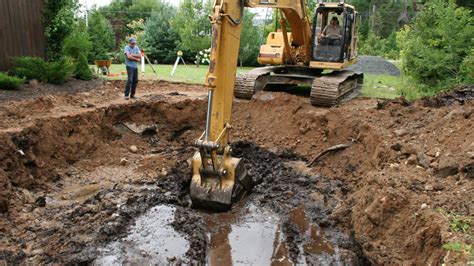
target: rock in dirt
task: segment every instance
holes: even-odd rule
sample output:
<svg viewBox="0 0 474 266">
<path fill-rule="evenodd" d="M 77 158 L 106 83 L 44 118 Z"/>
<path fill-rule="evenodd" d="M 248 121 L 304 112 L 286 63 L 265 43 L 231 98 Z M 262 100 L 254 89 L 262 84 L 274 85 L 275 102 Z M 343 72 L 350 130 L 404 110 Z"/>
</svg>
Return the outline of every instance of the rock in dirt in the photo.
<svg viewBox="0 0 474 266">
<path fill-rule="evenodd" d="M 469 159 L 474 159 L 474 152 L 467 152 L 467 155 Z"/>
<path fill-rule="evenodd" d="M 409 165 L 416 165 L 418 163 L 417 158 L 416 156 L 412 154 L 413 155 L 408 156 L 410 157 L 408 158 L 406 163 Z"/>
<path fill-rule="evenodd" d="M 396 129 L 398 130 L 394 130 L 394 134 L 398 137 L 402 137 L 408 134 L 409 132 L 405 129 Z"/>
<path fill-rule="evenodd" d="M 451 156 L 443 155 L 441 156 L 440 156 L 436 174 L 438 175 L 438 177 L 444 178 L 448 176 L 457 174 L 459 165 L 458 166 L 458 161 L 454 158 Z"/>
<path fill-rule="evenodd" d="M 390 147 L 392 150 L 399 151 L 401 150 L 402 146 L 400 143 L 396 143 L 390 146 L 392 147 Z"/>
<path fill-rule="evenodd" d="M 95 105 L 88 102 L 83 102 L 80 106 L 83 108 L 91 108 L 95 107 Z"/>
<path fill-rule="evenodd" d="M 474 163 L 471 163 L 469 164 L 464 167 L 463 166 L 463 171 L 465 174 L 467 179 L 468 178 L 474 179 Z"/>
<path fill-rule="evenodd" d="M 411 144 L 403 145 L 401 149 L 402 154 L 411 155 L 417 155 L 422 152 L 422 148 L 420 144 L 416 144 L 410 143 Z"/>
<path fill-rule="evenodd" d="M 131 151 L 129 152 L 136 153 L 138 152 L 138 150 L 137 146 L 133 145 L 131 146 L 130 146 L 129 150 Z"/>
<path fill-rule="evenodd" d="M 121 158 L 120 163 L 120 165 L 124 166 L 128 164 L 128 160 L 125 158 Z"/>
<path fill-rule="evenodd" d="M 46 198 L 43 196 L 41 196 L 37 198 L 35 202 L 38 207 L 45 207 L 46 205 Z"/>
</svg>

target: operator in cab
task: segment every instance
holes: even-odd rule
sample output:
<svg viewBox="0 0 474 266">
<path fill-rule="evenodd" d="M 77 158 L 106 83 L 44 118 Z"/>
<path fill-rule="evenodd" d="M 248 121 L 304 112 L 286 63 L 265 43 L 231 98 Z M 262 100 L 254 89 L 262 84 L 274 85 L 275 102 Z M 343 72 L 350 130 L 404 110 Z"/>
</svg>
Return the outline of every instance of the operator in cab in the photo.
<svg viewBox="0 0 474 266">
<path fill-rule="evenodd" d="M 330 24 L 327 25 L 323 30 L 319 36 L 319 41 L 320 39 L 321 44 L 338 45 L 339 45 L 340 41 L 342 37 L 342 31 L 340 26 L 339 25 L 339 21 L 337 17 L 332 17 Z"/>
</svg>

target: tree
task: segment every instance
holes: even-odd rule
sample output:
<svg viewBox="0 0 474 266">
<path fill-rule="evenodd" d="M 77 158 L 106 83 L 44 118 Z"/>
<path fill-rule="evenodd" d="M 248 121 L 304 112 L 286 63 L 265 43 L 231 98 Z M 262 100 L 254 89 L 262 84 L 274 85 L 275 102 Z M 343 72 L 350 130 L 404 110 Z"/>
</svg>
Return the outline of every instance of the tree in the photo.
<svg viewBox="0 0 474 266">
<path fill-rule="evenodd" d="M 102 56 L 112 51 L 115 46 L 115 42 L 114 33 L 112 27 L 110 23 L 100 12 L 96 11 L 92 11 L 89 16 L 89 26 L 88 31 L 91 39 L 94 44 L 94 48 L 89 55 L 89 60 L 91 61 L 95 59 L 99 56 Z"/>
<path fill-rule="evenodd" d="M 435 87 L 463 79 L 461 66 L 469 55 L 470 51 L 474 45 L 474 18 L 469 10 L 463 8 L 457 7 L 453 0 L 429 0 L 425 5 L 420 13 L 416 17 L 412 26 L 407 27 L 398 34 L 398 42 L 401 48 L 401 54 L 405 72 L 424 84 L 431 85 Z"/>
<path fill-rule="evenodd" d="M 78 60 L 81 54 L 88 55 L 92 48 L 92 43 L 86 27 L 84 22 L 80 21 L 75 27 L 74 29 L 64 41 L 64 45 L 63 50 L 64 55 L 71 57 L 75 60 Z"/>
<path fill-rule="evenodd" d="M 177 47 L 179 43 L 179 35 L 170 24 L 170 20 L 175 17 L 177 12 L 174 7 L 164 2 L 160 2 L 157 9 L 152 14 L 145 24 L 144 39 L 144 47 L 149 57 L 153 60 L 157 60 L 161 63 L 173 63 L 176 58 Z"/>
<path fill-rule="evenodd" d="M 261 33 L 258 28 L 254 26 L 253 21 L 255 14 L 245 9 L 243 25 L 240 43 L 239 56 L 239 60 L 240 66 L 246 65 L 247 66 L 253 66 L 257 65 L 257 59 L 260 47 L 262 43 Z"/>
<path fill-rule="evenodd" d="M 194 57 L 198 52 L 210 47 L 211 43 L 211 33 L 212 35 L 211 25 L 207 16 L 211 13 L 211 8 L 212 4 L 210 0 L 183 0 L 180 5 L 177 13 L 175 17 L 171 22 L 171 26 L 178 32 L 180 39 L 179 49 L 183 50 L 186 59 L 194 59 Z"/>
<path fill-rule="evenodd" d="M 73 30 L 75 19 L 74 15 L 78 8 L 78 4 L 77 0 L 57 0 L 53 1 L 46 1 L 44 10 L 45 30 L 45 34 L 47 41 L 46 53 L 49 60 L 58 60 L 62 56 L 63 44 L 64 40 Z"/>
</svg>

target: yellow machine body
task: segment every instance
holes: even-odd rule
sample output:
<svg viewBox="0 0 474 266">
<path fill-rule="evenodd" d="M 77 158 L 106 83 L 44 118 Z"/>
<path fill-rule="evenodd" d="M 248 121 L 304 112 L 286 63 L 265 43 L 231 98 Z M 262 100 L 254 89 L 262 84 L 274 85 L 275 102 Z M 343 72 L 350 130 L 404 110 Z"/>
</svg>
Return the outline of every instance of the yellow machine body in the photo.
<svg viewBox="0 0 474 266">
<path fill-rule="evenodd" d="M 309 69 L 342 69 L 351 64 L 356 55 L 355 50 L 356 38 L 352 38 L 350 61 L 337 63 L 318 62 L 312 61 L 312 30 L 308 18 L 304 0 L 215 0 L 210 18 L 212 25 L 212 39 L 209 70 L 204 83 L 208 90 L 208 106 L 205 131 L 196 142 L 196 146 L 199 150 L 193 157 L 192 163 L 193 173 L 190 189 L 193 206 L 217 210 L 225 210 L 230 208 L 232 203 L 240 199 L 251 191 L 253 183 L 252 178 L 248 176 L 242 160 L 231 156 L 231 150 L 229 144 L 229 133 L 232 128 L 231 114 L 236 76 L 238 55 L 244 11 L 244 7 L 254 8 L 259 7 L 277 9 L 281 14 L 280 24 L 281 30 L 270 34 L 267 39 L 267 43 L 261 47 L 258 60 L 261 64 L 276 65 L 291 66 L 297 71 Z M 337 8 L 342 7 L 336 3 L 326 3 L 317 5 Z M 348 78 L 344 74 L 339 74 L 338 79 L 344 81 Z M 287 24 L 291 27 L 291 33 L 287 29 Z M 331 100 L 323 100 L 331 104 Z M 252 92 L 253 88 L 246 90 Z M 326 94 L 320 94 L 324 98 Z"/>
<path fill-rule="evenodd" d="M 258 57 L 258 63 L 264 65 L 279 65 L 283 64 L 290 55 L 285 53 L 285 43 L 283 35 L 283 32 L 273 32 L 268 35 L 266 43 L 260 47 L 260 51 Z M 290 41 L 292 40 L 291 33 L 287 33 L 287 37 Z"/>
</svg>

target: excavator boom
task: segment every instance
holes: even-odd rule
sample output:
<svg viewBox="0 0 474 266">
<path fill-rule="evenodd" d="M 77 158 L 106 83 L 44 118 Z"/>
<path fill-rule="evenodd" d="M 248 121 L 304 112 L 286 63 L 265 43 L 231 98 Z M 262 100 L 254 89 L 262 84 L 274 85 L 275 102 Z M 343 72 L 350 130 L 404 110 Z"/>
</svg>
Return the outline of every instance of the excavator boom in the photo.
<svg viewBox="0 0 474 266">
<path fill-rule="evenodd" d="M 194 156 L 192 161 L 193 175 L 190 189 L 193 206 L 216 210 L 225 210 L 230 208 L 233 202 L 237 201 L 251 191 L 253 184 L 252 178 L 247 173 L 242 159 L 232 157 L 229 142 L 229 133 L 232 128 L 231 113 L 235 85 L 237 89 L 236 94 L 246 97 L 253 95 L 258 78 L 269 71 L 281 71 L 280 79 L 285 78 L 286 66 L 276 66 L 258 69 L 250 73 L 246 78 L 236 81 L 237 62 L 244 11 L 244 7 L 262 7 L 278 9 L 282 14 L 281 26 L 283 32 L 275 33 L 284 44 L 278 51 L 270 51 L 275 60 L 270 60 L 271 64 L 291 64 L 294 71 L 304 71 L 304 75 L 298 73 L 298 77 L 313 82 L 314 77 L 310 75 L 311 69 L 312 48 L 311 41 L 313 37 L 305 6 L 305 0 L 215 0 L 210 18 L 212 25 L 212 38 L 209 70 L 205 82 L 208 92 L 208 106 L 205 131 L 195 143 L 199 150 Z M 324 90 L 320 90 L 318 86 L 316 91 L 322 98 L 322 104 L 333 104 L 333 95 L 339 96 L 339 91 L 351 91 L 344 86 L 340 87 L 341 81 L 351 85 L 351 74 L 343 73 L 325 83 Z M 287 20 L 291 28 L 291 33 L 287 32 L 286 25 Z M 340 9 L 339 4 L 333 3 L 334 8 Z M 268 45 L 271 50 L 273 45 Z M 285 55 L 278 53 L 282 51 Z"/>
<path fill-rule="evenodd" d="M 209 70 L 205 82 L 208 92 L 208 106 L 205 131 L 195 143 L 199 150 L 193 157 L 193 175 L 190 189 L 193 206 L 203 208 L 217 210 L 225 210 L 230 208 L 233 202 L 238 200 L 251 190 L 252 180 L 247 174 L 241 159 L 231 157 L 231 152 L 229 144 L 229 132 L 232 128 L 231 117 L 234 85 L 237 67 L 237 63 L 243 17 L 244 2 L 240 0 L 216 0 L 211 17 L 213 35 L 212 39 Z"/>
</svg>

